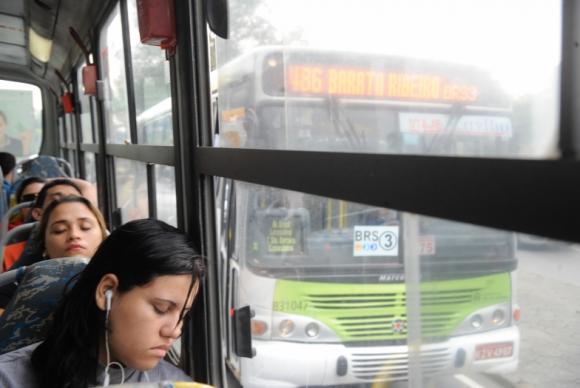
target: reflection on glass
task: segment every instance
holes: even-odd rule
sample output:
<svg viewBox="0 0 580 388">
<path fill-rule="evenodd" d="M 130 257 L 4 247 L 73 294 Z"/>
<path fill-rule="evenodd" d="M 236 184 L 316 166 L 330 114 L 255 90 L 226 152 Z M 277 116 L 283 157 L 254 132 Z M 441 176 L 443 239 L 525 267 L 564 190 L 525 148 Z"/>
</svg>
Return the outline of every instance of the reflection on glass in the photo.
<svg viewBox="0 0 580 388">
<path fill-rule="evenodd" d="M 61 148 L 66 146 L 67 135 L 66 130 L 64 117 L 60 116 L 58 120 L 59 132 L 59 144 Z"/>
<path fill-rule="evenodd" d="M 173 226 L 177 226 L 177 205 L 176 196 L 175 173 L 175 168 L 170 166 L 164 166 L 158 165 L 155 167 L 156 181 L 156 191 L 157 213 L 157 218 L 166 222 Z"/>
<path fill-rule="evenodd" d="M 95 184 L 97 183 L 96 176 L 96 155 L 93 153 L 86 152 L 84 153 L 85 171 L 85 180 Z"/>
<path fill-rule="evenodd" d="M 520 345 L 519 329 L 516 324 L 520 314 L 515 301 L 514 280 L 517 264 L 515 239 L 512 233 L 425 217 L 414 216 L 392 210 L 231 181 L 222 181 L 219 186 L 218 201 L 221 230 L 220 248 L 225 256 L 221 289 L 228 290 L 226 312 L 248 305 L 256 313 L 252 320 L 254 359 L 239 358 L 230 350 L 228 364 L 240 377 L 243 387 L 276 386 L 331 386 L 345 384 L 383 384 L 394 381 L 405 381 L 412 376 L 442 382 L 458 373 L 476 372 L 498 374 L 512 373 L 517 369 Z M 415 343 L 416 367 L 412 367 L 409 343 Z M 232 319 L 228 315 L 226 332 L 234 330 Z M 453 386 L 440 383 L 434 386 Z"/>
<path fill-rule="evenodd" d="M 115 170 L 117 201 L 117 205 L 121 212 L 121 219 L 123 223 L 132 220 L 145 218 L 149 217 L 148 204 L 147 177 L 145 164 L 125 159 L 115 158 Z"/>
<path fill-rule="evenodd" d="M 577 329 L 580 323 L 580 278 L 578 277 L 580 261 L 580 246 L 551 240 L 545 238 L 520 234 L 517 239 L 520 264 L 518 270 L 518 302 L 522 312 L 520 327 L 522 341 L 521 345 L 519 373 L 509 377 L 511 381 L 522 387 L 550 387 L 563 388 L 577 385 L 578 374 L 576 364 L 580 342 L 577 333 Z"/>
<path fill-rule="evenodd" d="M 76 137 L 74 121 L 73 118 L 73 114 L 69 113 L 65 115 L 67 139 L 67 144 L 70 145 L 75 146 L 75 141 Z"/>
<path fill-rule="evenodd" d="M 171 113 L 171 98 L 169 68 L 169 64 L 165 57 L 165 52 L 158 47 L 141 44 L 140 39 L 137 15 L 136 0 L 129 0 L 127 5 L 128 9 L 129 29 L 131 44 L 131 49 L 137 120 L 138 141 L 142 144 L 162 144 L 169 145 L 173 143 L 173 135 Z"/>
<path fill-rule="evenodd" d="M 219 145 L 231 147 L 246 147 L 494 157 L 552 157 L 556 152 L 558 88 L 560 53 L 560 1 L 546 0 L 533 2 L 518 0 L 508 2 L 480 0 L 396 1 L 353 0 L 308 2 L 255 1 L 230 1 L 230 39 L 216 42 L 220 131 Z M 330 8 L 333 16 L 324 24 L 319 21 L 327 18 Z M 513 28 L 513 20 L 518 20 L 518 29 Z M 493 32 L 488 26 L 493 19 Z"/>
<path fill-rule="evenodd" d="M 11 153 L 19 159 L 30 156 L 39 152 L 42 136 L 42 111 L 43 107 L 41 93 L 40 89 L 36 86 L 24 83 L 0 80 L 0 150 Z"/>
<path fill-rule="evenodd" d="M 108 141 L 115 143 L 122 143 L 126 141 L 130 141 L 130 133 L 127 90 L 125 70 L 125 64 L 122 35 L 121 19 L 119 9 L 119 5 L 117 5 L 101 32 L 100 39 L 100 54 L 101 66 L 99 66 L 101 72 L 100 77 L 104 82 L 104 94 L 103 98 L 104 108 L 104 121 L 107 132 Z"/>
<path fill-rule="evenodd" d="M 90 96 L 83 94 L 82 79 L 82 69 L 85 64 L 84 62 L 79 65 L 77 72 L 77 79 L 80 83 L 78 97 L 80 104 L 80 116 L 82 139 L 82 143 L 93 143 L 94 141 L 92 134 L 91 112 L 90 101 Z"/>
</svg>

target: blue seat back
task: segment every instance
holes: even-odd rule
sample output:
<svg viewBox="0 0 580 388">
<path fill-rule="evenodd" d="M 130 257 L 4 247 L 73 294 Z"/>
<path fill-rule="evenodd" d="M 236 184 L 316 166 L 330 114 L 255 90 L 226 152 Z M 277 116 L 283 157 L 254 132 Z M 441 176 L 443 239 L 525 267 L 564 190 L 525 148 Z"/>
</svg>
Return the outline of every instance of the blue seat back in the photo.
<svg viewBox="0 0 580 388">
<path fill-rule="evenodd" d="M 40 155 L 32 159 L 25 161 L 21 164 L 21 170 L 19 174 L 19 179 L 24 179 L 33 176 L 45 178 L 72 177 L 71 165 L 63 159 L 47 155 Z"/>
<path fill-rule="evenodd" d="M 89 260 L 80 258 L 63 258 L 42 261 L 26 268 L 23 279 L 20 283 L 14 296 L 8 304 L 4 313 L 0 318 L 0 355 L 43 340 L 52 319 L 52 314 L 63 295 L 71 279 L 83 270 Z"/>
</svg>

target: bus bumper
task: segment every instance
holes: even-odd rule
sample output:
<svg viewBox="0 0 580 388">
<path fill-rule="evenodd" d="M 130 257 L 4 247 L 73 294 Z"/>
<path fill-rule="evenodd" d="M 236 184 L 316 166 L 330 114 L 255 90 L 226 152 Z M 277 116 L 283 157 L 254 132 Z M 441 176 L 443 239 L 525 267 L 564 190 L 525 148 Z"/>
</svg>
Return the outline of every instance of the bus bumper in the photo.
<svg viewBox="0 0 580 388">
<path fill-rule="evenodd" d="M 357 384 L 370 384 L 381 381 L 408 380 L 409 359 L 407 345 L 395 346 L 385 346 L 347 347 L 341 344 L 311 344 L 276 341 L 264 341 L 253 339 L 253 345 L 256 350 L 256 356 L 251 359 L 242 359 L 241 372 L 243 386 L 247 388 L 262 387 L 278 387 L 323 386 Z M 443 342 L 422 345 L 420 359 L 422 377 L 461 373 L 479 373 L 506 374 L 516 370 L 518 365 L 519 345 L 519 330 L 515 325 L 507 328 L 485 333 L 455 337 Z"/>
</svg>

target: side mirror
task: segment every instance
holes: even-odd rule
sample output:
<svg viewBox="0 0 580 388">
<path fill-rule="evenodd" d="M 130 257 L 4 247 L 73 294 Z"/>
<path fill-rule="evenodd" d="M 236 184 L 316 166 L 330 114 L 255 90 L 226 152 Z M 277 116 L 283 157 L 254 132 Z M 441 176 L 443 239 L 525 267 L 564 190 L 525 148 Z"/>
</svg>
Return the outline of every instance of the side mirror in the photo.
<svg viewBox="0 0 580 388">
<path fill-rule="evenodd" d="M 233 317 L 234 351 L 237 356 L 242 357 L 251 358 L 255 356 L 255 351 L 252 347 L 251 320 L 253 314 L 249 306 L 245 306 L 233 311 Z"/>
<path fill-rule="evenodd" d="M 224 39 L 227 39 L 229 34 L 228 25 L 228 0 L 205 0 L 205 11 L 207 23 L 208 23 L 211 30 L 217 35 Z"/>
</svg>

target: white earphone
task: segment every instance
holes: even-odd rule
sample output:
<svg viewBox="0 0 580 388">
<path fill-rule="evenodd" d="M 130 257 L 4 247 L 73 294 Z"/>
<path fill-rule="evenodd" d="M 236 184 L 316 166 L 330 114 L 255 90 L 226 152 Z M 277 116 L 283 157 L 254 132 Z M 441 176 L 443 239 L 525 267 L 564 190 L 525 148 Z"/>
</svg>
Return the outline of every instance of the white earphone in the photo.
<svg viewBox="0 0 580 388">
<path fill-rule="evenodd" d="M 111 304 L 112 298 L 113 293 L 111 289 L 107 289 L 105 293 L 106 303 L 106 311 L 107 315 L 111 308 Z"/>
</svg>

